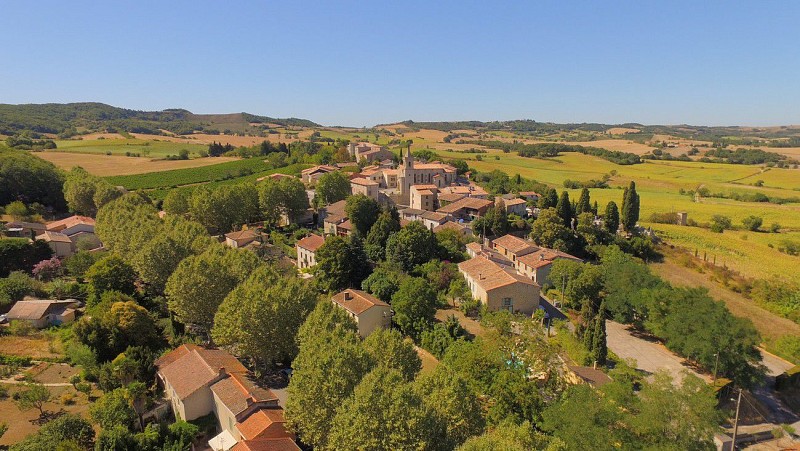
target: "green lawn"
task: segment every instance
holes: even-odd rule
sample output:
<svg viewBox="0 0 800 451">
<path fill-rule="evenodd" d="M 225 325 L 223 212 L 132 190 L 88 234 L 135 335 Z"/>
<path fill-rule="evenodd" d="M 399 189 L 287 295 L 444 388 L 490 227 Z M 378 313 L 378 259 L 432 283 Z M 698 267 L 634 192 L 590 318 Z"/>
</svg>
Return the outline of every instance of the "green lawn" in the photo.
<svg viewBox="0 0 800 451">
<path fill-rule="evenodd" d="M 155 158 L 162 158 L 168 155 L 177 155 L 181 149 L 185 149 L 196 156 L 198 151 L 207 150 L 208 146 L 204 144 L 174 143 L 176 142 L 135 139 L 127 139 L 122 138 L 118 139 L 78 140 L 56 140 L 57 151 L 84 153 L 89 153 L 106 154 L 109 152 L 116 155 L 124 155 L 128 152 L 133 153 L 138 153 L 142 156 L 147 156 Z"/>
</svg>

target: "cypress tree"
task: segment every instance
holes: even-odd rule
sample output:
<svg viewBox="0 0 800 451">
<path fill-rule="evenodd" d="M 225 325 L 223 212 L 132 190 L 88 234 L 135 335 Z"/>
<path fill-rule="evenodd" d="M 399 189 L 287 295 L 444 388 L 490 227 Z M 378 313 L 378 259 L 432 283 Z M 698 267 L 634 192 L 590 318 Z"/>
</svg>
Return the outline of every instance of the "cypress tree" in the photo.
<svg viewBox="0 0 800 451">
<path fill-rule="evenodd" d="M 581 309 L 581 319 L 576 330 L 578 337 L 584 339 L 584 344 L 587 344 L 587 349 L 592 350 L 593 340 L 590 338 L 587 343 L 586 338 L 587 335 L 591 336 L 593 331 L 593 324 L 594 312 L 590 300 L 584 298 Z"/>
<path fill-rule="evenodd" d="M 592 213 L 596 216 L 597 216 L 599 211 L 598 202 L 596 201 L 594 201 L 592 209 Z"/>
<path fill-rule="evenodd" d="M 571 229 L 571 221 L 573 216 L 572 207 L 570 201 L 569 196 L 567 191 L 562 191 L 561 195 L 557 203 L 556 207 L 559 217 L 561 217 L 566 227 Z"/>
<path fill-rule="evenodd" d="M 541 209 L 555 208 L 557 204 L 558 200 L 558 195 L 555 189 L 549 187 L 542 195 L 538 201 L 537 207 Z"/>
<path fill-rule="evenodd" d="M 620 216 L 618 208 L 615 202 L 610 201 L 606 207 L 604 218 L 604 224 L 607 231 L 612 234 L 616 234 L 618 229 L 620 220 Z"/>
<path fill-rule="evenodd" d="M 592 211 L 590 200 L 590 194 L 588 188 L 583 188 L 580 195 L 576 208 L 576 216 L 583 213 L 587 213 Z"/>
<path fill-rule="evenodd" d="M 608 353 L 605 319 L 606 312 L 605 307 L 605 302 L 603 301 L 595 318 L 594 330 L 593 332 L 592 359 L 600 365 L 605 365 Z"/>
<path fill-rule="evenodd" d="M 622 214 L 621 221 L 626 231 L 632 231 L 636 224 L 639 218 L 639 196 L 636 191 L 635 182 L 631 181 L 629 187 L 625 189 L 623 201 Z"/>
</svg>

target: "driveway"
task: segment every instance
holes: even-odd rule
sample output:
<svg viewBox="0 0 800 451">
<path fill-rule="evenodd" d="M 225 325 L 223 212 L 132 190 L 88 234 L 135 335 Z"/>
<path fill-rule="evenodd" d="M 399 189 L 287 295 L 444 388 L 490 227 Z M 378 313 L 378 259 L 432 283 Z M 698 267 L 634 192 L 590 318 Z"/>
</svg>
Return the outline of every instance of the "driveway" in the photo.
<svg viewBox="0 0 800 451">
<path fill-rule="evenodd" d="M 688 366 L 684 364 L 685 360 L 670 351 L 659 343 L 635 336 L 627 326 L 613 321 L 606 321 L 608 348 L 623 359 L 634 359 L 637 363 L 637 368 L 651 375 L 657 371 L 665 370 L 674 378 L 675 382 L 683 381 L 683 372 L 686 371 L 710 383 L 712 379 L 710 376 L 702 375 L 693 370 Z"/>
</svg>

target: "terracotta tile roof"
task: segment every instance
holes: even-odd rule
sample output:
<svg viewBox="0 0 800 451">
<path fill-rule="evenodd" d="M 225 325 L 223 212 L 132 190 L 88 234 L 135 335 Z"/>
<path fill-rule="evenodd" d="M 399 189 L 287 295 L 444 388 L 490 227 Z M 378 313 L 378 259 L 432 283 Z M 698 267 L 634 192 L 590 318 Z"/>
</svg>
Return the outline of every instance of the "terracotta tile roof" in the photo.
<svg viewBox="0 0 800 451">
<path fill-rule="evenodd" d="M 427 211 L 420 216 L 424 219 L 439 222 L 441 223 L 442 221 L 447 219 L 449 215 L 445 213 L 431 211 Z"/>
<path fill-rule="evenodd" d="M 320 172 L 332 172 L 338 170 L 339 168 L 334 166 L 326 165 L 320 165 L 316 166 L 302 170 L 300 174 L 306 175 L 315 173 Z"/>
<path fill-rule="evenodd" d="M 473 251 L 477 253 L 482 251 L 483 248 L 481 244 L 476 242 L 471 242 L 466 244 L 466 248 Z"/>
<path fill-rule="evenodd" d="M 346 220 L 337 226 L 345 230 L 352 230 L 353 226 L 351 221 L 348 219 Z"/>
<path fill-rule="evenodd" d="M 438 191 L 438 187 L 436 185 L 430 184 L 418 184 L 416 185 L 412 185 L 411 188 L 417 190 L 423 190 Z"/>
<path fill-rule="evenodd" d="M 178 397 L 182 400 L 201 388 L 211 383 L 220 376 L 222 369 L 229 374 L 236 373 L 247 373 L 246 368 L 233 356 L 223 350 L 208 349 L 193 345 L 184 345 L 158 359 L 155 363 L 159 373 L 174 389 Z"/>
<path fill-rule="evenodd" d="M 250 440 L 258 438 L 277 438 L 288 437 L 293 438 L 292 434 L 288 432 L 285 426 L 286 421 L 284 417 L 284 411 L 280 408 L 264 408 L 256 411 L 240 422 L 235 425 L 244 440 Z"/>
<path fill-rule="evenodd" d="M 49 242 L 58 242 L 73 243 L 68 236 L 58 232 L 46 231 L 36 237 L 37 240 L 43 240 Z"/>
<path fill-rule="evenodd" d="M 325 240 L 323 237 L 315 234 L 310 234 L 310 235 L 298 241 L 296 244 L 298 247 L 314 252 L 320 247 L 324 244 Z"/>
<path fill-rule="evenodd" d="M 454 167 L 447 164 L 439 163 L 416 163 L 416 161 L 413 165 L 413 169 L 432 170 L 441 170 L 445 172 L 455 172 L 456 170 Z"/>
<path fill-rule="evenodd" d="M 483 195 L 489 194 L 480 186 L 471 184 L 472 185 L 457 185 L 443 188 L 442 191 L 451 194 L 460 194 L 472 196 Z"/>
<path fill-rule="evenodd" d="M 61 314 L 67 309 L 71 307 L 76 307 L 79 303 L 75 300 L 23 300 L 15 303 L 11 308 L 6 315 L 9 320 L 39 320 L 50 314 Z"/>
<path fill-rule="evenodd" d="M 540 195 L 534 191 L 522 191 L 524 192 L 520 192 L 519 194 L 524 197 L 540 197 Z"/>
<path fill-rule="evenodd" d="M 326 208 L 326 212 L 328 216 L 338 216 L 343 218 L 346 217 L 345 209 L 346 205 L 346 200 L 341 200 L 327 206 Z"/>
<path fill-rule="evenodd" d="M 439 201 L 451 202 L 455 202 L 462 199 L 466 197 L 466 195 L 465 194 L 455 193 L 440 193 L 438 197 Z"/>
<path fill-rule="evenodd" d="M 347 289 L 338 293 L 332 297 L 332 301 L 354 314 L 358 315 L 371 308 L 377 306 L 388 306 L 388 304 L 369 294 L 361 290 Z"/>
<path fill-rule="evenodd" d="M 256 182 L 260 182 L 267 179 L 280 180 L 286 178 L 294 178 L 293 176 L 285 174 L 279 173 L 276 173 L 261 177 L 260 177 L 256 179 Z"/>
<path fill-rule="evenodd" d="M 497 238 L 493 241 L 493 247 L 501 247 L 518 256 L 525 255 L 534 252 L 539 249 L 539 248 L 532 243 L 512 235 L 504 235 L 504 236 Z"/>
<path fill-rule="evenodd" d="M 299 451 L 301 449 L 292 438 L 265 438 L 263 439 L 247 440 L 238 442 L 230 451 Z"/>
<path fill-rule="evenodd" d="M 211 390 L 230 411 L 236 416 L 243 412 L 251 405 L 255 403 L 277 402 L 277 398 L 274 393 L 267 389 L 259 387 L 250 377 L 248 373 L 230 373 L 228 376 L 210 386 Z"/>
<path fill-rule="evenodd" d="M 453 213 L 461 209 L 467 208 L 472 209 L 479 210 L 490 206 L 493 202 L 489 200 L 471 197 L 466 197 L 455 202 L 449 204 L 439 209 L 438 211 L 446 213 Z"/>
<path fill-rule="evenodd" d="M 478 256 L 458 264 L 459 269 L 468 275 L 476 283 L 488 292 L 494 289 L 517 283 L 533 286 L 537 285 L 532 280 L 510 269 L 500 265 L 483 256 Z"/>
<path fill-rule="evenodd" d="M 249 240 L 255 239 L 258 235 L 252 230 L 243 230 L 229 233 L 225 234 L 225 237 L 234 240 L 234 241 Z"/>
<path fill-rule="evenodd" d="M 451 221 L 447 221 L 442 224 L 435 226 L 433 230 L 436 233 L 444 230 L 448 230 L 452 229 L 461 232 L 467 227 L 461 224 Z M 479 244 L 477 243 L 468 243 L 471 244 Z"/>
<path fill-rule="evenodd" d="M 45 224 L 33 222 L 17 221 L 8 222 L 5 226 L 8 228 L 27 228 L 27 229 L 44 231 L 48 228 Z"/>
<path fill-rule="evenodd" d="M 422 215 L 426 210 L 417 209 L 413 208 L 406 208 L 404 209 L 399 211 L 400 215 L 403 216 L 403 215 L 416 216 Z"/>
<path fill-rule="evenodd" d="M 47 224 L 47 230 L 53 231 L 57 232 L 74 226 L 78 224 L 85 224 L 95 226 L 95 220 L 90 217 L 74 215 L 74 216 L 69 217 L 58 221 L 54 221 Z"/>
<path fill-rule="evenodd" d="M 563 258 L 577 261 L 581 261 L 581 259 L 560 251 L 544 248 L 540 248 L 534 252 L 525 255 L 517 258 L 518 262 L 526 265 L 532 268 L 538 268 L 546 266 L 552 263 L 556 258 Z"/>
<path fill-rule="evenodd" d="M 514 198 L 516 199 L 504 200 L 504 203 L 506 207 L 523 204 L 526 204 L 527 202 L 526 200 L 519 198 Z"/>
<path fill-rule="evenodd" d="M 357 177 L 350 180 L 351 183 L 354 184 L 364 186 L 378 186 L 379 184 L 369 179 L 361 177 Z"/>
</svg>

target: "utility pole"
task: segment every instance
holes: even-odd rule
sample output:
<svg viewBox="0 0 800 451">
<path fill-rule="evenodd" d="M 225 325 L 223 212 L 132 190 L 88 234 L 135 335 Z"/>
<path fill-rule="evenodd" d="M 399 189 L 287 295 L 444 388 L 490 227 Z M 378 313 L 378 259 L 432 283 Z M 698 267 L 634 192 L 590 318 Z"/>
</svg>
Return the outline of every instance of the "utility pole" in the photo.
<svg viewBox="0 0 800 451">
<path fill-rule="evenodd" d="M 732 450 L 736 450 L 736 444 L 738 429 L 738 422 L 740 409 L 740 405 L 742 394 L 742 390 L 740 387 L 737 400 L 735 419 L 732 441 Z"/>
</svg>

